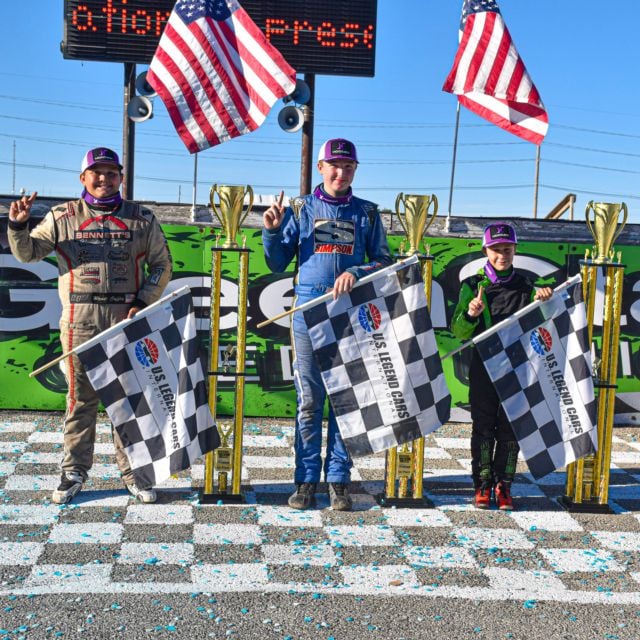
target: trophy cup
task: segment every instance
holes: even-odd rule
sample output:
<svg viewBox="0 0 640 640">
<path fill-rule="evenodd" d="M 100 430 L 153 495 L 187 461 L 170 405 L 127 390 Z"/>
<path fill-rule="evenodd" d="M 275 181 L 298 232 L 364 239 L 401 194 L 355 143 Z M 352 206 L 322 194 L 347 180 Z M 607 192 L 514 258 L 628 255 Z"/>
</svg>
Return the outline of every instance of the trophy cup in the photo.
<svg viewBox="0 0 640 640">
<path fill-rule="evenodd" d="M 628 213 L 626 203 L 608 203 L 589 201 L 585 213 L 587 226 L 594 238 L 596 247 L 596 255 L 593 262 L 600 264 L 612 262 L 613 245 L 626 223 Z M 621 210 L 623 214 L 622 220 L 619 224 L 619 218 Z M 593 211 L 593 216 L 589 215 Z"/>
<path fill-rule="evenodd" d="M 240 227 L 251 210 L 253 205 L 253 189 L 249 186 L 244 187 L 228 185 L 219 185 L 215 184 L 211 187 L 210 194 L 210 202 L 212 209 L 223 229 L 226 239 L 223 248 L 239 248 L 236 239 Z M 244 201 L 247 192 L 249 195 L 249 205 L 243 215 Z M 214 196 L 217 192 L 219 200 L 219 209 L 214 202 Z"/>
<path fill-rule="evenodd" d="M 434 193 L 430 196 L 399 193 L 396 200 L 395 209 L 399 220 L 405 232 L 409 244 L 409 248 L 405 255 L 411 256 L 417 253 L 420 242 L 426 231 L 435 218 L 438 208 L 438 200 Z M 404 215 L 400 211 L 400 202 L 404 207 Z M 429 207 L 433 203 L 433 211 L 429 214 Z"/>
<path fill-rule="evenodd" d="M 225 430 L 221 424 L 217 427 L 221 438 L 221 445 L 214 451 L 215 459 L 214 467 L 218 473 L 218 488 L 221 493 L 225 493 L 228 489 L 228 475 L 232 470 L 232 449 L 229 445 L 229 438 L 233 431 L 233 424 Z"/>
<path fill-rule="evenodd" d="M 233 425 L 227 429 L 219 428 L 222 444 L 217 451 L 208 453 L 205 458 L 204 485 L 199 497 L 203 504 L 240 503 L 246 501 L 241 491 L 242 451 L 244 411 L 249 262 L 250 249 L 246 247 L 246 237 L 243 236 L 242 246 L 237 245 L 236 238 L 240 227 L 253 206 L 253 191 L 251 187 L 220 185 L 213 184 L 210 193 L 211 207 L 219 221 L 225 236 L 225 243 L 220 246 L 218 233 L 212 248 L 209 347 L 209 367 L 208 404 L 214 419 L 217 413 L 218 396 L 217 392 L 219 376 L 231 377 L 233 381 Z M 223 253 L 225 255 L 232 271 L 237 267 L 237 324 L 230 333 L 221 331 L 221 316 Z M 243 214 L 245 197 L 249 194 L 248 210 Z M 216 470 L 219 492 L 214 492 Z M 221 338 L 225 345 L 220 363 Z M 219 206 L 214 202 L 216 192 L 219 198 Z"/>
<path fill-rule="evenodd" d="M 290 198 L 289 205 L 293 211 L 296 218 L 299 219 L 300 217 L 300 212 L 305 202 L 303 197 Z"/>
<path fill-rule="evenodd" d="M 408 492 L 410 479 L 411 479 L 413 470 L 413 456 L 406 442 L 397 453 L 397 473 L 399 480 L 399 495 L 406 497 Z"/>
</svg>

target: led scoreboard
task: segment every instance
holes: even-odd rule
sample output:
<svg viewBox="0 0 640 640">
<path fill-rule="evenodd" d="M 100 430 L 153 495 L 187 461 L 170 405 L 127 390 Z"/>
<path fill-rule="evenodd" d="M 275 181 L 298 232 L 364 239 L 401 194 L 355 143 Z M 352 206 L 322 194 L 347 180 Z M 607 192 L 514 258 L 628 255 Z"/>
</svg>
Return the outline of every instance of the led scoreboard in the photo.
<svg viewBox="0 0 640 640">
<path fill-rule="evenodd" d="M 358 76 L 373 76 L 375 69 L 375 55 L 377 0 L 241 0 L 242 5 L 270 41 L 299 73 Z M 61 46 L 63 56 L 68 59 L 140 63 L 149 64 L 176 0 L 64 0 L 64 34 Z"/>
</svg>

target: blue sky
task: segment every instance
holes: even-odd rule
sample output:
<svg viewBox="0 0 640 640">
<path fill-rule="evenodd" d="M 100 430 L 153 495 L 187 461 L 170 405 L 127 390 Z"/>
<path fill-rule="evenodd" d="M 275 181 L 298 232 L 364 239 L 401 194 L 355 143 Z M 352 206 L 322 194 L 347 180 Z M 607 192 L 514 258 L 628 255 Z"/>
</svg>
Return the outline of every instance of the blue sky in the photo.
<svg viewBox="0 0 640 640">
<path fill-rule="evenodd" d="M 543 216 L 569 191 L 577 194 L 576 217 L 582 218 L 588 200 L 627 201 L 632 222 L 640 222 L 640 136 L 637 70 L 640 48 L 636 25 L 637 0 L 613 0 L 605 5 L 594 0 L 499 0 L 502 15 L 549 112 L 550 128 L 541 150 L 538 216 Z M 398 192 L 437 194 L 441 213 L 446 213 L 449 193 L 456 99 L 440 90 L 456 53 L 461 2 L 457 0 L 379 0 L 375 78 L 316 76 L 314 153 L 324 139 L 343 135 L 357 143 L 361 162 L 354 186 L 356 194 L 392 208 Z M 81 189 L 77 178 L 81 157 L 88 148 L 104 144 L 121 151 L 123 64 L 64 60 L 59 48 L 63 25 L 62 0 L 33 0 L 27 3 L 5 1 L 0 4 L 3 33 L 0 44 L 0 194 L 23 188 L 51 196 L 74 196 Z M 462 110 L 452 214 L 495 217 L 532 216 L 536 147 Z M 297 195 L 300 181 L 300 133 L 285 133 L 277 125 L 277 114 L 284 105 L 278 102 L 260 130 L 199 154 L 197 201 L 205 204 L 212 183 L 251 184 L 256 193 Z M 175 133 L 161 101 L 154 100 L 155 118 L 136 126 L 135 198 L 166 202 L 192 202 L 193 160 Z"/>
</svg>

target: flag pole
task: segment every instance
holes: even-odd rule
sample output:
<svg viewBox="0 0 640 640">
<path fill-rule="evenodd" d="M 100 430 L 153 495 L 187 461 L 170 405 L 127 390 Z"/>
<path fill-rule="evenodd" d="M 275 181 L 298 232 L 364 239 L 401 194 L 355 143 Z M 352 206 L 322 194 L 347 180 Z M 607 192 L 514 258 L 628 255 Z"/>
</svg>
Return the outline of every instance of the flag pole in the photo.
<svg viewBox="0 0 640 640">
<path fill-rule="evenodd" d="M 533 218 L 537 220 L 538 198 L 539 178 L 539 174 L 541 151 L 541 145 L 539 144 L 535 146 L 537 146 L 535 167 L 534 190 L 533 211 Z"/>
<path fill-rule="evenodd" d="M 453 152 L 451 173 L 449 193 L 448 208 L 447 216 L 445 224 L 445 230 L 449 233 L 450 227 L 450 221 L 452 209 L 452 202 L 454 181 L 456 161 L 458 136 L 460 115 L 460 100 L 457 101 L 456 118 L 454 137 Z"/>
<path fill-rule="evenodd" d="M 512 322 L 514 318 L 519 318 L 531 311 L 532 308 L 539 306 L 545 301 L 539 300 L 535 300 L 530 303 L 507 318 L 490 327 L 474 338 L 464 343 L 455 349 L 442 356 L 441 360 L 447 359 L 470 346 L 476 342 L 489 336 L 499 331 L 505 326 Z M 554 295 L 562 291 L 572 285 L 580 282 L 582 278 L 580 274 L 576 274 L 557 286 L 553 291 Z"/>
<path fill-rule="evenodd" d="M 196 221 L 196 209 L 197 187 L 198 159 L 198 151 L 194 155 L 194 164 L 193 179 L 192 200 L 191 217 L 191 221 Z"/>
<path fill-rule="evenodd" d="M 333 292 L 329 291 L 328 293 L 313 299 L 297 307 L 293 307 L 290 309 L 257 324 L 255 328 L 261 328 L 278 320 L 299 311 L 303 311 L 316 305 L 329 300 L 333 297 Z M 388 267 L 386 269 L 392 268 L 391 271 L 394 272 L 419 261 L 417 255 L 413 255 Z M 362 278 L 355 283 L 354 288 L 368 282 L 373 279 L 380 276 L 382 269 Z"/>
<path fill-rule="evenodd" d="M 39 368 L 29 373 L 27 377 L 32 378 L 50 368 L 65 359 L 73 355 L 79 350 L 93 343 L 99 342 L 110 334 L 122 330 L 123 326 L 140 319 L 144 317 L 156 309 L 160 305 L 177 296 L 183 294 L 190 288 L 186 285 L 167 295 L 161 299 L 139 311 L 131 318 L 126 318 L 93 337 L 69 351 L 61 355 Z"/>
</svg>

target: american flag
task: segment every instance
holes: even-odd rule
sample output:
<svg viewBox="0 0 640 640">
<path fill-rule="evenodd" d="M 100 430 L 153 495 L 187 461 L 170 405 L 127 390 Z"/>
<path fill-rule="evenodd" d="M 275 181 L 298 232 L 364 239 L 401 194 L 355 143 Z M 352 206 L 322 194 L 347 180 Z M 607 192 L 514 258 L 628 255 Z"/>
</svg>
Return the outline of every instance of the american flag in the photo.
<svg viewBox="0 0 640 640">
<path fill-rule="evenodd" d="M 191 153 L 195 153 L 257 129 L 263 122 L 273 104 L 279 99 L 293 92 L 295 85 L 295 71 L 275 47 L 270 44 L 262 32 L 236 0 L 178 0 L 165 28 L 147 74 L 148 83 L 155 89 L 167 108 L 172 121 L 179 135 Z"/>
<path fill-rule="evenodd" d="M 460 43 L 453 66 L 443 86 L 444 91 L 458 95 L 459 102 L 471 111 L 504 129 L 528 141 L 539 144 L 543 141 L 548 129 L 548 116 L 539 94 L 529 75 L 521 58 L 517 51 L 495 0 L 464 0 L 460 29 Z"/>
</svg>

